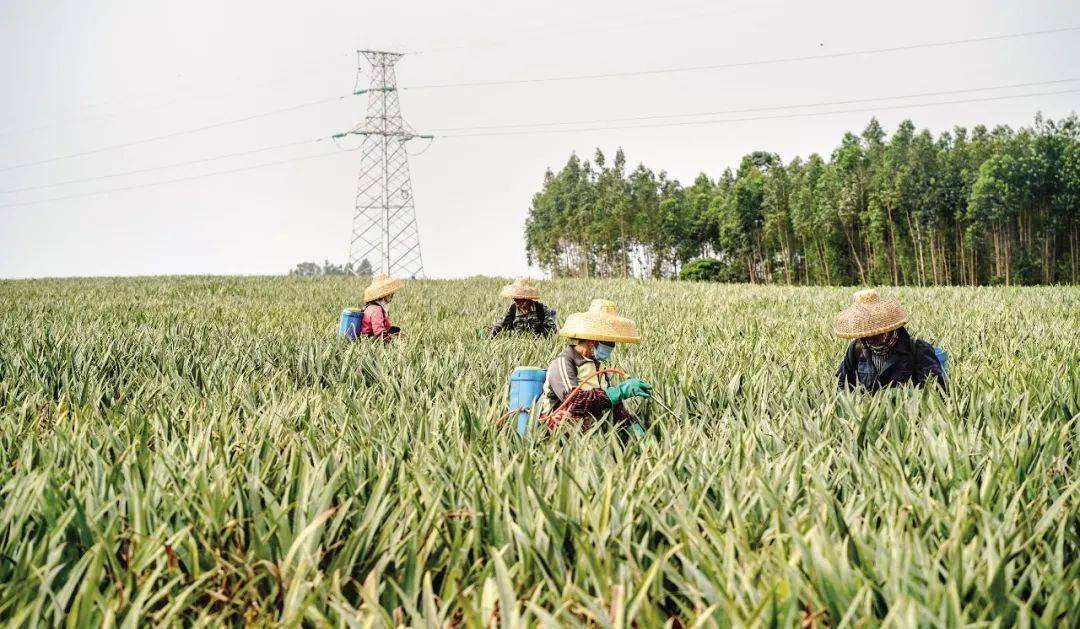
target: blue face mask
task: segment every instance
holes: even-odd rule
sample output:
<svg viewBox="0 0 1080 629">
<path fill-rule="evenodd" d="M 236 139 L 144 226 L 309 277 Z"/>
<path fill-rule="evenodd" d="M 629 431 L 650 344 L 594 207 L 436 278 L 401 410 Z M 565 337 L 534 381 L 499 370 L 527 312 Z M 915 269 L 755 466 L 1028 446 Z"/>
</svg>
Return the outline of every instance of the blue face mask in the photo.
<svg viewBox="0 0 1080 629">
<path fill-rule="evenodd" d="M 600 361 L 605 361 L 610 358 L 615 348 L 614 345 L 603 343 L 597 345 L 594 351 L 594 357 Z"/>
</svg>

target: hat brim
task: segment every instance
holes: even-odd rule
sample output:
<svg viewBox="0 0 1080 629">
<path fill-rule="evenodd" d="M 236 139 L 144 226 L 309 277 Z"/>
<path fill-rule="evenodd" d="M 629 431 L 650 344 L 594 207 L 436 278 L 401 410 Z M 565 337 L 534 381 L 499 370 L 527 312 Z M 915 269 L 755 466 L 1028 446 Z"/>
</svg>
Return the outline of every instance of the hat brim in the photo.
<svg viewBox="0 0 1080 629">
<path fill-rule="evenodd" d="M 364 292 L 364 296 L 365 302 L 375 301 L 395 293 L 399 290 L 404 287 L 404 282 L 398 278 L 392 281 L 381 285 L 368 287 Z"/>
<path fill-rule="evenodd" d="M 875 336 L 893 331 L 907 324 L 909 320 L 908 314 L 896 300 L 882 301 L 876 308 L 879 312 L 868 311 L 868 306 L 856 305 L 849 306 L 839 313 L 834 321 L 833 332 L 835 336 L 845 339 L 857 339 Z"/>
<path fill-rule="evenodd" d="M 500 294 L 501 297 L 512 299 L 518 299 L 537 300 L 541 297 L 538 289 L 530 292 L 525 292 L 513 290 L 511 286 L 506 286 L 501 289 Z"/>
<path fill-rule="evenodd" d="M 905 319 L 899 323 L 867 331 L 860 331 L 856 332 L 848 331 L 841 331 L 834 328 L 834 333 L 837 337 L 845 339 L 858 339 L 865 338 L 887 333 L 896 330 L 905 325 L 908 321 Z"/>
<path fill-rule="evenodd" d="M 632 322 L 621 317 L 612 321 L 602 318 L 587 317 L 585 312 L 570 316 L 558 334 L 566 338 L 592 340 L 604 342 L 635 344 L 640 343 L 640 335 Z"/>
</svg>

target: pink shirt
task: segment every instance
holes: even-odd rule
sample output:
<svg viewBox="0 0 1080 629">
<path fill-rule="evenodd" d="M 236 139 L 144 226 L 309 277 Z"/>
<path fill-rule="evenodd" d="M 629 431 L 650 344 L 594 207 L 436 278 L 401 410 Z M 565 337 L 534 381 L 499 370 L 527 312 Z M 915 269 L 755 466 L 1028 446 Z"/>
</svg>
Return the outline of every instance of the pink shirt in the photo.
<svg viewBox="0 0 1080 629">
<path fill-rule="evenodd" d="M 390 330 L 391 324 L 387 313 L 381 305 L 377 303 L 371 303 L 366 306 L 364 310 L 360 333 L 369 336 L 385 336 Z"/>
</svg>

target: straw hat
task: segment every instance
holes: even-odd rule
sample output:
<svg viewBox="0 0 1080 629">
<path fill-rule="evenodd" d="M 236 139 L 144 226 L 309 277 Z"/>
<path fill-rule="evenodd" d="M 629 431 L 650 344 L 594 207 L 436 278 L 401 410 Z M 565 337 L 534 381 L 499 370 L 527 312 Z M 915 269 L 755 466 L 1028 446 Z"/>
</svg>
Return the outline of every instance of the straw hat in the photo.
<svg viewBox="0 0 1080 629">
<path fill-rule="evenodd" d="M 383 274 L 373 276 L 371 284 L 364 290 L 364 299 L 365 303 L 375 301 L 392 294 L 401 289 L 405 285 L 402 280 L 390 277 Z"/>
<path fill-rule="evenodd" d="M 539 289 L 533 286 L 530 280 L 525 278 L 519 278 L 512 283 L 505 286 L 501 289 L 500 296 L 512 299 L 519 299 L 538 300 L 540 297 Z"/>
<path fill-rule="evenodd" d="M 855 339 L 873 336 L 895 330 L 908 323 L 908 315 L 897 299 L 881 298 L 875 289 L 866 289 L 855 293 L 851 304 L 837 315 L 834 322 L 834 333 L 839 337 L 847 339 Z"/>
<path fill-rule="evenodd" d="M 571 314 L 558 334 L 574 339 L 582 339 L 602 341 L 612 343 L 637 343 L 641 341 L 636 325 L 632 320 L 618 315 L 614 302 L 602 299 L 594 299 L 587 312 Z"/>
</svg>

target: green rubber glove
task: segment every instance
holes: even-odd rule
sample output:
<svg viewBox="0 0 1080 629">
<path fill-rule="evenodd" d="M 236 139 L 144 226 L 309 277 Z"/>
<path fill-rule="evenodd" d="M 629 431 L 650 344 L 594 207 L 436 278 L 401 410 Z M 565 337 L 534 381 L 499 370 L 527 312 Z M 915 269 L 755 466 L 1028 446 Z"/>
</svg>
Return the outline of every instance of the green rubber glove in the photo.
<svg viewBox="0 0 1080 629">
<path fill-rule="evenodd" d="M 613 406 L 623 401 L 635 397 L 651 397 L 652 385 L 638 378 L 631 378 L 620 383 L 616 386 L 610 387 L 604 390 Z"/>
</svg>

